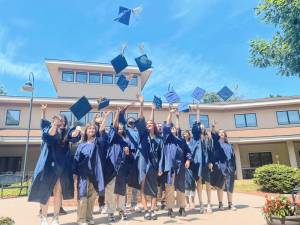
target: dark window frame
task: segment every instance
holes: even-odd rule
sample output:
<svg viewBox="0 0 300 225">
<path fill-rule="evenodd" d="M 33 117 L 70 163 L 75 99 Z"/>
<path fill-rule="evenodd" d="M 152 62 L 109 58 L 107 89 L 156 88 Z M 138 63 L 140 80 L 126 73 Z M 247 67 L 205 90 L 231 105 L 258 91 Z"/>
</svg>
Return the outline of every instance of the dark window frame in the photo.
<svg viewBox="0 0 300 225">
<path fill-rule="evenodd" d="M 62 70 L 61 73 L 61 81 L 66 82 L 67 82 L 71 83 L 75 81 L 75 72 L 72 70 Z M 66 72 L 72 74 L 70 73 L 74 74 L 71 76 L 73 77 L 72 81 L 66 80 L 64 78 L 64 74 L 63 76 L 64 72 Z"/>
<path fill-rule="evenodd" d="M 5 126 L 20 126 L 21 111 L 20 109 L 7 109 L 6 112 L 5 122 Z M 8 124 L 7 121 L 8 117 L 7 119 L 8 113 L 10 111 L 15 111 L 19 112 L 18 120 L 18 124 Z"/>
<path fill-rule="evenodd" d="M 110 73 L 102 73 L 102 84 L 105 85 L 113 85 L 114 83 L 114 74 Z M 105 83 L 104 81 L 104 77 L 109 77 L 107 76 L 111 76 L 111 83 Z"/>
<path fill-rule="evenodd" d="M 91 84 L 101 84 L 102 82 L 102 74 L 99 72 L 89 72 L 88 75 L 88 83 Z M 90 79 L 91 75 L 94 76 L 99 75 L 99 82 L 91 82 Z"/>
<path fill-rule="evenodd" d="M 89 76 L 88 78 L 89 74 L 89 73 L 85 71 L 76 71 L 75 74 L 75 82 L 77 83 L 81 83 L 86 84 L 88 81 Z M 80 75 L 85 74 L 86 76 L 85 82 L 79 81 L 77 79 L 78 74 L 82 74 Z"/>
<path fill-rule="evenodd" d="M 235 126 L 236 128 L 240 128 L 253 127 L 257 127 L 257 117 L 256 113 L 237 113 L 239 114 L 234 114 Z M 255 126 L 249 125 L 247 121 L 247 115 L 255 115 Z M 237 116 L 242 116 L 244 117 L 245 125 L 243 126 L 238 126 L 237 123 Z"/>
<path fill-rule="evenodd" d="M 137 87 L 138 85 L 139 80 L 139 76 L 135 74 L 133 74 L 133 76 L 131 80 L 129 82 L 129 86 L 132 86 Z M 133 79 L 136 79 L 136 84 L 134 83 L 133 85 L 132 82 Z"/>
<path fill-rule="evenodd" d="M 265 165 L 271 164 L 273 163 L 273 159 L 272 152 L 267 152 L 267 151 L 265 152 L 249 152 L 248 155 L 249 160 L 249 164 L 251 168 L 255 168 Z M 255 161 L 256 163 L 259 162 L 259 165 L 255 166 L 250 162 L 252 162 L 251 159 L 251 155 L 255 156 L 254 155 L 256 154 L 259 159 L 257 162 L 257 160 Z M 270 161 L 268 162 L 263 162 L 263 154 L 270 156 Z"/>
<path fill-rule="evenodd" d="M 280 126 L 285 125 L 300 124 L 300 115 L 299 110 L 288 110 L 284 111 L 276 111 L 277 124 Z M 296 112 L 298 113 L 299 121 L 298 123 L 291 123 L 289 116 L 289 112 Z M 281 123 L 279 122 L 278 113 L 285 113 L 287 117 L 287 121 L 288 119 L 287 123 Z"/>
</svg>

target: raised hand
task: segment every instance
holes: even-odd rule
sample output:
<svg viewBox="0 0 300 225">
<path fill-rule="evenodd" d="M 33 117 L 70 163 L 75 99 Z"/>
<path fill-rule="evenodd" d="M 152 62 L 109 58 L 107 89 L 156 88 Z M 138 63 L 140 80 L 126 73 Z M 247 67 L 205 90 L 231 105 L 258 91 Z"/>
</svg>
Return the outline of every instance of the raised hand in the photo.
<svg viewBox="0 0 300 225">
<path fill-rule="evenodd" d="M 179 113 L 180 112 L 176 111 L 176 117 L 179 118 Z"/>
<path fill-rule="evenodd" d="M 176 111 L 176 109 L 172 108 L 170 108 L 170 113 L 175 113 Z"/>
<path fill-rule="evenodd" d="M 112 112 L 110 111 L 105 111 L 103 114 L 103 116 L 107 118 L 110 114 Z"/>
<path fill-rule="evenodd" d="M 47 107 L 47 104 L 42 104 L 41 107 L 41 111 L 44 111 L 42 112 L 46 111 Z"/>
<path fill-rule="evenodd" d="M 129 155 L 129 148 L 127 146 L 123 148 L 125 155 Z"/>
<path fill-rule="evenodd" d="M 144 102 L 144 97 L 141 95 L 137 94 L 137 98 L 140 103 L 143 104 Z"/>
<path fill-rule="evenodd" d="M 186 160 L 185 164 L 185 168 L 187 168 L 187 170 L 190 166 L 190 160 Z"/>
</svg>

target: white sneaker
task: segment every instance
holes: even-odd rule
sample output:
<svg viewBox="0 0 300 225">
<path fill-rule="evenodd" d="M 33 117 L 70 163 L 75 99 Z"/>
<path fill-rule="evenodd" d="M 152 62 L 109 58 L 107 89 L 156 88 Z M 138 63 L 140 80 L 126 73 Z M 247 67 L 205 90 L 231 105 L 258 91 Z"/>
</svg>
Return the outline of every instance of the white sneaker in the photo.
<svg viewBox="0 0 300 225">
<path fill-rule="evenodd" d="M 51 225 L 60 225 L 59 222 L 58 217 L 53 217 L 53 219 Z"/>
<path fill-rule="evenodd" d="M 133 210 L 136 212 L 142 212 L 143 209 L 138 206 L 135 206 Z"/>
<path fill-rule="evenodd" d="M 93 220 L 88 220 L 87 223 L 89 225 L 94 225 L 95 223 L 96 222 L 92 219 Z"/>
<path fill-rule="evenodd" d="M 48 225 L 48 222 L 46 217 L 41 216 L 41 225 Z"/>
<path fill-rule="evenodd" d="M 229 210 L 236 211 L 237 209 L 234 205 L 230 205 L 228 208 Z"/>
<path fill-rule="evenodd" d="M 107 209 L 107 207 L 102 207 L 101 212 L 101 214 L 108 214 Z"/>
<path fill-rule="evenodd" d="M 207 213 L 212 213 L 212 209 L 210 204 L 208 204 L 206 210 Z"/>
</svg>

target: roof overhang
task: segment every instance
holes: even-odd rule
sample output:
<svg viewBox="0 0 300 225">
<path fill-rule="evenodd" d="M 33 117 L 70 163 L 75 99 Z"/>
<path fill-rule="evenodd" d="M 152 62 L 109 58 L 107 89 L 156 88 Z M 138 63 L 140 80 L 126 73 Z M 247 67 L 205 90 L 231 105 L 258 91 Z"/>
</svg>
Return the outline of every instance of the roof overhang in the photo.
<svg viewBox="0 0 300 225">
<path fill-rule="evenodd" d="M 96 71 L 103 72 L 114 73 L 114 70 L 111 64 L 108 64 L 92 62 L 71 61 L 67 60 L 46 59 L 45 62 L 46 65 L 56 91 L 57 91 L 57 87 L 59 82 L 60 82 L 60 70 L 65 69 L 81 70 L 88 71 Z M 139 67 L 133 66 L 129 66 L 122 72 L 126 73 L 139 75 L 141 78 L 141 89 L 143 89 L 150 76 L 152 72 L 152 69 L 149 69 L 141 73 L 138 68 Z"/>
</svg>

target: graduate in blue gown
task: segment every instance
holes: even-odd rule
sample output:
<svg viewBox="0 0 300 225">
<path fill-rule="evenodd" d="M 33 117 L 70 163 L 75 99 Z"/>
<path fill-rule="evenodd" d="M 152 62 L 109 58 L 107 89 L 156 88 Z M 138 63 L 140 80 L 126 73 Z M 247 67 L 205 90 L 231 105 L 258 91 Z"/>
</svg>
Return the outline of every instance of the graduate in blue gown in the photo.
<svg viewBox="0 0 300 225">
<path fill-rule="evenodd" d="M 106 152 L 103 148 L 106 144 L 104 143 L 108 141 L 104 138 L 102 138 L 100 134 L 105 131 L 105 125 L 109 112 L 104 113 L 103 123 L 98 127 L 95 123 L 91 123 L 87 124 L 84 133 L 82 141 L 77 148 L 74 159 L 74 166 L 73 164 L 74 173 L 77 178 L 77 190 L 78 198 L 77 222 L 80 224 L 94 224 L 93 217 L 93 210 L 97 194 L 97 192 L 99 196 L 104 196 L 104 179 L 103 168 L 102 164 L 101 159 Z"/>
<path fill-rule="evenodd" d="M 213 141 L 214 155 L 214 165 L 211 182 L 217 189 L 219 204 L 219 208 L 223 211 L 223 202 L 222 204 L 223 196 L 223 190 L 227 191 L 228 203 L 228 209 L 236 210 L 232 203 L 233 192 L 234 184 L 234 179 L 236 168 L 235 158 L 234 151 L 231 144 L 228 141 L 226 131 L 222 130 L 216 131 L 215 126 L 215 121 L 212 126 L 212 131 L 211 133 Z"/>
<path fill-rule="evenodd" d="M 63 115 L 56 115 L 52 117 L 52 122 L 42 119 L 41 123 L 42 137 L 41 152 L 34 172 L 32 186 L 29 195 L 29 201 L 41 203 L 42 219 L 41 224 L 47 224 L 48 201 L 52 193 L 54 197 L 54 217 L 52 223 L 54 225 L 59 224 L 58 217 L 62 199 L 72 199 L 74 196 L 74 185 L 72 167 L 72 159 L 69 146 L 70 142 L 75 143 L 80 140 L 80 128 L 76 129 L 75 127 L 70 129 L 67 127 L 68 121 Z M 43 106 L 42 110 L 46 110 L 45 106 Z"/>
<path fill-rule="evenodd" d="M 134 161 L 133 155 L 130 148 L 131 144 L 129 139 L 126 135 L 123 125 L 119 122 L 119 118 L 120 110 L 119 108 L 115 115 L 113 126 L 108 133 L 109 140 L 108 144 L 109 144 L 107 155 L 108 163 L 106 166 L 108 168 L 105 173 L 108 173 L 108 182 L 106 186 L 105 193 L 105 197 L 107 205 L 107 210 L 109 222 L 115 221 L 114 213 L 117 208 L 120 216 L 123 220 L 127 220 L 127 216 L 125 212 L 125 199 L 129 173 L 130 165 Z M 112 170 L 109 169 L 112 168 Z"/>
<path fill-rule="evenodd" d="M 185 169 L 185 194 L 187 206 L 187 209 L 193 209 L 195 206 L 194 196 L 195 197 L 196 184 L 192 168 L 193 168 L 193 161 L 191 161 L 191 163 L 190 167 Z M 191 133 L 188 129 L 183 132 L 183 136 L 186 143 L 189 147 L 189 148 L 191 147 L 190 144 L 192 137 Z"/>
<path fill-rule="evenodd" d="M 179 212 L 179 216 L 186 216 L 185 209 L 185 168 L 188 168 L 190 166 L 191 154 L 190 150 L 182 139 L 176 137 L 177 131 L 176 127 L 172 124 L 172 116 L 176 111 L 173 109 L 171 109 L 168 116 L 167 121 L 163 128 L 164 147 L 163 150 L 161 160 L 160 159 L 159 175 L 163 175 L 166 176 L 166 199 L 168 211 L 168 215 L 171 217 L 175 217 L 173 210 L 175 206 L 175 189 L 176 193 L 177 203 L 180 207 Z"/>
<path fill-rule="evenodd" d="M 154 121 L 154 111 L 155 107 L 153 105 L 152 107 L 150 119 L 146 122 L 143 112 L 143 108 L 144 100 L 143 96 L 137 96 L 140 103 L 140 118 L 136 122 L 136 127 L 137 127 L 141 142 L 140 154 L 138 163 L 139 175 L 139 181 L 141 185 L 141 198 L 142 202 L 145 212 L 144 218 L 147 220 L 157 220 L 157 215 L 155 214 L 155 210 L 157 206 L 158 182 L 158 177 L 159 161 L 161 158 L 161 154 L 163 147 L 163 139 L 159 136 L 156 125 Z M 151 208 L 149 212 L 148 210 L 147 201 L 146 196 L 151 196 Z"/>
</svg>

